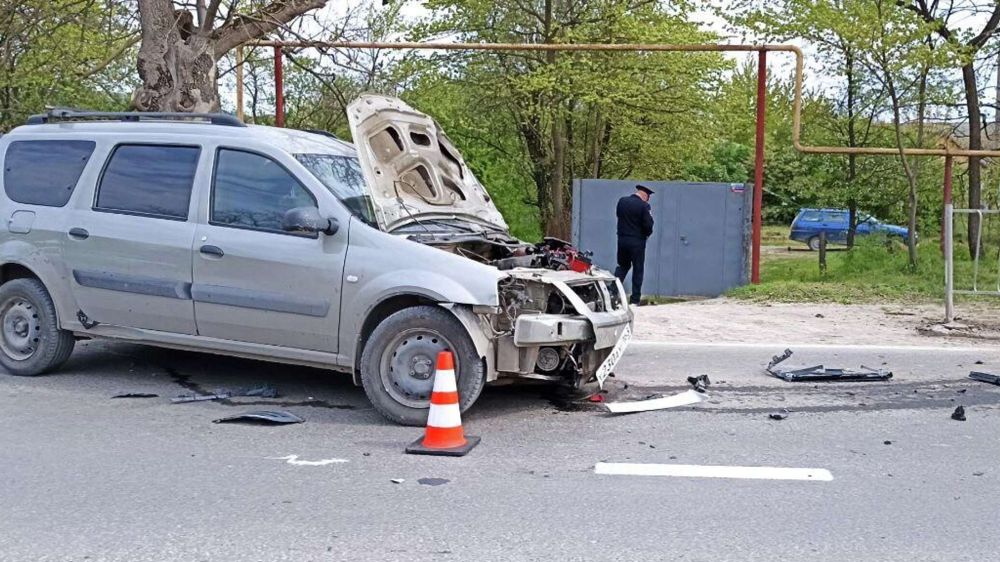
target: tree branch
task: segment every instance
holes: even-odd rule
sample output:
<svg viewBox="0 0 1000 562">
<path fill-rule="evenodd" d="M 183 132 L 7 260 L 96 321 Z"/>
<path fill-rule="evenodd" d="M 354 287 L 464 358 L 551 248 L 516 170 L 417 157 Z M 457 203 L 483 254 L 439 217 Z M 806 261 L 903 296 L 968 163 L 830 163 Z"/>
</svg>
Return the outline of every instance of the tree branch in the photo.
<svg viewBox="0 0 1000 562">
<path fill-rule="evenodd" d="M 216 59 L 220 58 L 232 49 L 241 44 L 260 38 L 309 11 L 323 7 L 327 4 L 327 0 L 275 0 L 251 14 L 236 16 L 233 21 L 218 30 L 218 37 L 215 47 L 215 55 Z"/>
<path fill-rule="evenodd" d="M 212 1 L 205 10 L 201 24 L 201 32 L 205 33 L 209 31 L 213 28 L 213 25 L 217 12 L 222 0 L 212 0 Z"/>
</svg>

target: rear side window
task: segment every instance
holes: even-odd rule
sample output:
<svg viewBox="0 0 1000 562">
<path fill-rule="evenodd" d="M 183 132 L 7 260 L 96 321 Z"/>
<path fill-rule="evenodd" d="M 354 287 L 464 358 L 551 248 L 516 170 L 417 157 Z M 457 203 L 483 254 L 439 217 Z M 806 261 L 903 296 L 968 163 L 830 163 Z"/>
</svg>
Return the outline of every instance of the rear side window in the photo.
<svg viewBox="0 0 1000 562">
<path fill-rule="evenodd" d="M 282 233 L 282 222 L 286 211 L 297 207 L 318 206 L 315 198 L 296 178 L 281 165 L 270 158 L 254 153 L 230 149 L 219 149 L 216 163 L 211 206 L 211 224 Z"/>
<path fill-rule="evenodd" d="M 64 206 L 68 201 L 95 147 L 94 141 L 72 140 L 35 140 L 12 142 L 7 148 L 4 166 L 4 189 L 9 198 L 18 203 L 59 207 Z"/>
<path fill-rule="evenodd" d="M 821 219 L 819 212 L 813 211 L 808 211 L 802 213 L 799 218 L 800 221 L 807 222 L 819 222 Z"/>
<path fill-rule="evenodd" d="M 185 220 L 188 216 L 191 193 L 200 151 L 200 147 L 155 145 L 119 145 L 115 149 L 107 163 L 99 185 L 95 210 L 99 210 L 178 220 Z"/>
</svg>

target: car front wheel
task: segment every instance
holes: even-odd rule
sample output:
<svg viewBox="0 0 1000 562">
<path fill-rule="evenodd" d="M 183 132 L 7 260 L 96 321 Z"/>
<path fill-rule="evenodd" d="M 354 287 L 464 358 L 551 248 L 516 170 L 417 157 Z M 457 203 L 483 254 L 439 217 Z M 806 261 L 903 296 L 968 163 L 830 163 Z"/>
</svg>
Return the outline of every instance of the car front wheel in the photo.
<svg viewBox="0 0 1000 562">
<path fill-rule="evenodd" d="M 454 358 L 457 385 L 461 410 L 465 411 L 476 401 L 485 383 L 484 366 L 466 329 L 452 313 L 438 306 L 416 306 L 399 311 L 389 316 L 376 327 L 365 345 L 360 362 L 362 384 L 367 396 L 377 411 L 390 420 L 403 425 L 421 426 L 426 424 L 438 352 L 452 351 Z"/>
</svg>

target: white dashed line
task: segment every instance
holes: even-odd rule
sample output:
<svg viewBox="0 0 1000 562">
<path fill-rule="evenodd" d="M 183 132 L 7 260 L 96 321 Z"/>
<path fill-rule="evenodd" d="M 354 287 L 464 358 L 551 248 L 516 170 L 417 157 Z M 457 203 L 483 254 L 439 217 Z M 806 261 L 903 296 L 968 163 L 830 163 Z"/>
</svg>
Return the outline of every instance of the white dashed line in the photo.
<svg viewBox="0 0 1000 562">
<path fill-rule="evenodd" d="M 691 477 L 700 478 L 722 478 L 747 479 L 822 481 L 833 481 L 833 476 L 828 470 L 817 468 L 750 467 L 742 466 L 718 466 L 696 465 L 623 463 L 607 463 L 601 462 L 596 464 L 594 470 L 595 474 L 614 475 Z"/>
</svg>

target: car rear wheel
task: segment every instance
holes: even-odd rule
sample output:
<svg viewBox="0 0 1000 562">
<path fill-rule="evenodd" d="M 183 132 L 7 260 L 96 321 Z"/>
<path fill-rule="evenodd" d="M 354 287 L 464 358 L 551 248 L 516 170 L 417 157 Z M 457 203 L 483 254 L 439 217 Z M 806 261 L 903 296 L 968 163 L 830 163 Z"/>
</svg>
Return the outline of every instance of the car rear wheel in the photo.
<svg viewBox="0 0 1000 562">
<path fill-rule="evenodd" d="M 818 236 L 814 236 L 809 238 L 807 242 L 809 248 L 813 251 L 818 251 L 820 248 L 820 239 Z"/>
<path fill-rule="evenodd" d="M 389 316 L 376 327 L 365 345 L 360 362 L 362 384 L 367 396 L 377 411 L 390 420 L 403 425 L 422 426 L 426 423 L 438 352 L 449 350 L 453 353 L 461 411 L 465 411 L 476 401 L 485 383 L 484 366 L 466 329 L 448 310 L 435 306 L 416 306 L 399 311 Z"/>
<path fill-rule="evenodd" d="M 0 286 L 0 363 L 11 375 L 34 376 L 53 370 L 64 362 L 71 354 L 75 341 L 71 332 L 59 329 L 54 305 L 45 287 L 36 279 L 23 278 L 10 281 Z"/>
</svg>

